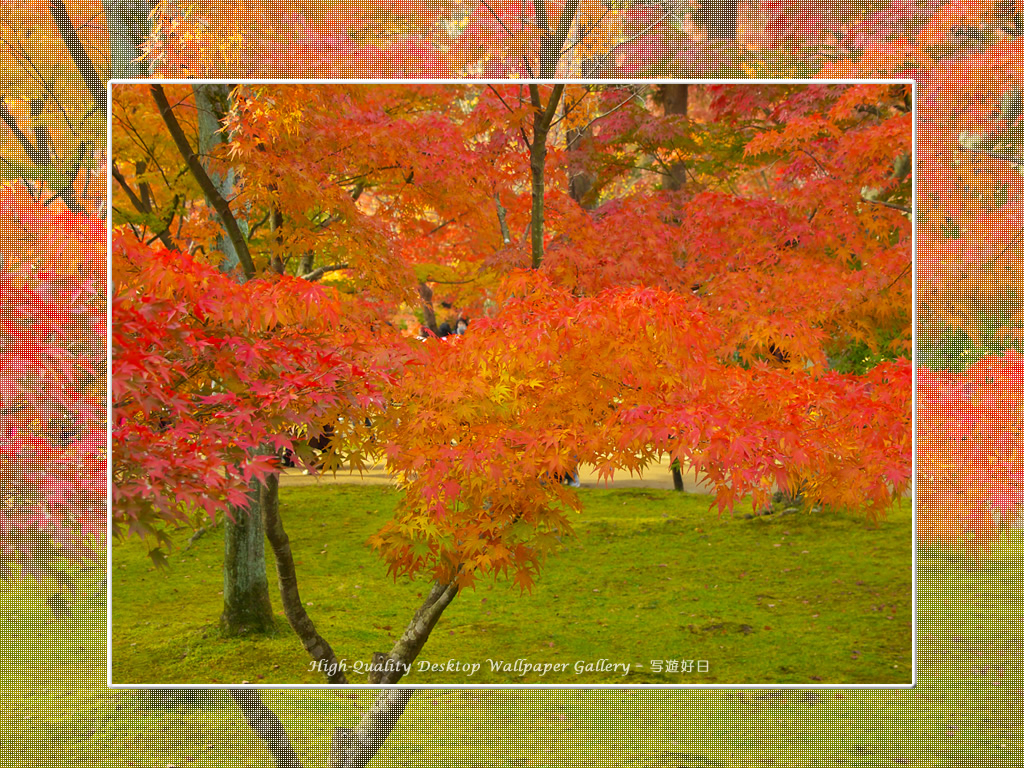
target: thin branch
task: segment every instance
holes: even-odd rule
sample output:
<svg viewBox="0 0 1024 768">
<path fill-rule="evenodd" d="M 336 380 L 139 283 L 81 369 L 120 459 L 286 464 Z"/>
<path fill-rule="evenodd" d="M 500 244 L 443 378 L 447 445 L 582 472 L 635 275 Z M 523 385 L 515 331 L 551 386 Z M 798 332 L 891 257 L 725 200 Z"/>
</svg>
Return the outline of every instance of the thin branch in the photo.
<svg viewBox="0 0 1024 768">
<path fill-rule="evenodd" d="M 458 285 L 468 284 L 477 281 L 479 277 L 468 278 L 463 280 L 443 280 L 435 279 L 429 276 L 424 278 L 425 281 L 437 284 Z"/>
<path fill-rule="evenodd" d="M 908 214 L 912 214 L 912 209 L 908 207 L 885 201 L 870 199 L 862 196 L 861 200 L 867 203 L 881 206 L 902 212 Z"/>
<path fill-rule="evenodd" d="M 637 92 L 631 94 L 628 98 L 609 110 L 601 114 L 596 116 L 580 129 L 578 129 L 581 133 L 590 128 L 595 122 L 608 116 L 629 104 L 635 98 L 639 97 L 643 92 L 651 87 L 646 85 Z M 558 123 L 565 118 L 560 118 L 553 125 Z"/>
<path fill-rule="evenodd" d="M 262 226 L 266 224 L 270 219 L 272 213 L 269 209 L 260 220 L 249 226 L 248 239 L 251 240 L 254 236 L 255 232 Z"/>
<path fill-rule="evenodd" d="M 230 689 L 230 694 L 241 711 L 250 729 L 264 742 L 271 753 L 277 768 L 304 768 L 290 742 L 288 735 L 276 714 L 264 704 L 257 689 L 248 688 L 242 689 Z"/>
<path fill-rule="evenodd" d="M 961 146 L 969 151 L 980 154 L 999 160 L 1019 165 L 1024 165 L 1024 158 L 1019 158 L 990 150 L 984 149 L 980 149 L 968 146 L 961 143 Z"/>
<path fill-rule="evenodd" d="M 425 237 L 429 237 L 448 226 L 456 221 L 456 217 L 451 219 L 449 219 L 433 228 L 423 236 Z M 458 217 L 461 218 L 462 216 Z"/>
<path fill-rule="evenodd" d="M 486 0 L 481 0 L 481 4 L 488 10 L 501 27 L 504 32 L 511 37 L 513 33 L 512 33 L 504 22 L 496 12 L 488 3 Z"/>
<path fill-rule="evenodd" d="M 905 266 L 901 272 L 879 293 L 884 293 L 890 288 L 908 272 L 912 266 L 912 263 Z"/>
<path fill-rule="evenodd" d="M 118 168 L 116 161 L 111 161 L 111 174 L 125 192 L 133 206 L 141 213 L 152 213 L 152 205 L 146 200 L 140 199 Z M 162 230 L 156 234 L 155 239 L 159 239 L 168 250 L 176 251 L 180 250 L 171 237 L 169 229 L 170 224 L 173 219 L 179 198 L 179 196 L 175 195 L 170 217 Z"/>
<path fill-rule="evenodd" d="M 313 282 L 318 280 L 326 274 L 326 273 L 346 269 L 348 268 L 348 264 L 333 264 L 335 265 L 324 266 L 316 269 L 306 274 L 301 276 L 301 279 Z"/>
<path fill-rule="evenodd" d="M 598 19 L 591 24 L 589 28 L 584 30 L 580 25 L 578 39 L 563 51 L 563 55 L 572 51 L 583 43 L 589 33 L 600 27 L 606 16 L 611 12 L 611 8 L 607 8 Z"/>
<path fill-rule="evenodd" d="M 488 84 L 488 88 L 494 93 L 509 112 L 514 114 L 514 110 L 509 106 L 500 93 L 496 90 L 492 84 Z"/>
<path fill-rule="evenodd" d="M 37 146 L 34 147 L 25 135 L 20 129 L 7 108 L 4 100 L 0 97 L 0 117 L 14 135 L 20 145 L 28 158 L 37 166 L 44 164 L 50 159 L 44 155 L 46 148 Z"/>
<path fill-rule="evenodd" d="M 507 212 L 500 202 L 500 196 L 496 192 L 494 196 L 497 209 L 497 215 L 504 245 L 509 245 L 511 242 L 511 237 L 507 221 Z"/>
<path fill-rule="evenodd" d="M 247 279 L 255 278 L 255 267 L 248 249 L 248 245 L 231 210 L 228 203 L 219 192 L 203 167 L 198 157 L 191 147 L 169 104 L 161 85 L 151 85 L 150 89 L 159 111 L 179 151 L 207 199 L 217 212 L 224 226 L 225 231 L 235 249 Z"/>
<path fill-rule="evenodd" d="M 642 37 L 658 26 L 658 25 L 672 14 L 666 12 L 660 17 L 647 27 L 631 37 L 625 39 L 613 46 L 601 56 L 597 66 L 603 67 L 605 62 L 617 48 L 632 42 Z"/>
<path fill-rule="evenodd" d="M 85 50 L 70 19 L 66 8 L 62 0 L 50 0 L 50 13 L 60 33 L 62 40 L 93 99 L 102 112 L 106 114 L 106 92 L 103 84 Z"/>
<path fill-rule="evenodd" d="M 818 167 L 822 172 L 826 174 L 829 178 L 834 179 L 835 178 L 814 155 L 810 152 L 802 148 L 798 148 L 798 151 L 802 152 L 812 159 L 812 160 Z"/>
</svg>

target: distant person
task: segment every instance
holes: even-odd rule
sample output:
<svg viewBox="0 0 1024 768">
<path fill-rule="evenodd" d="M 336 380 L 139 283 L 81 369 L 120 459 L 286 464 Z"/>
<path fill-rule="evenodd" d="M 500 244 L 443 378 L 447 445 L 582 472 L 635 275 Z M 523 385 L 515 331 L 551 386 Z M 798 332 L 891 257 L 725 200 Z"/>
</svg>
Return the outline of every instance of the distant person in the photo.
<svg viewBox="0 0 1024 768">
<path fill-rule="evenodd" d="M 438 333 L 438 337 L 443 339 L 453 334 L 452 328 L 448 322 L 445 322 L 440 325 Z"/>
<path fill-rule="evenodd" d="M 469 319 L 460 316 L 456 324 L 455 333 L 460 336 L 465 334 L 468 327 Z"/>
</svg>

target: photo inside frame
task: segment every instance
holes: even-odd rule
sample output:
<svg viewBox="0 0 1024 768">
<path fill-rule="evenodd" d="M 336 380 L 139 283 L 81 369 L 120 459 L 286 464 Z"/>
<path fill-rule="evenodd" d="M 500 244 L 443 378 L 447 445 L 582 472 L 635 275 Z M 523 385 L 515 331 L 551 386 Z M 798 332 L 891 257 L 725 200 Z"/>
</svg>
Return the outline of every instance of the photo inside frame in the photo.
<svg viewBox="0 0 1024 768">
<path fill-rule="evenodd" d="M 112 685 L 698 686 L 908 686 L 914 682 L 913 346 L 914 106 L 909 82 L 407 82 L 117 82 L 109 90 L 113 394 L 109 673 Z"/>
</svg>

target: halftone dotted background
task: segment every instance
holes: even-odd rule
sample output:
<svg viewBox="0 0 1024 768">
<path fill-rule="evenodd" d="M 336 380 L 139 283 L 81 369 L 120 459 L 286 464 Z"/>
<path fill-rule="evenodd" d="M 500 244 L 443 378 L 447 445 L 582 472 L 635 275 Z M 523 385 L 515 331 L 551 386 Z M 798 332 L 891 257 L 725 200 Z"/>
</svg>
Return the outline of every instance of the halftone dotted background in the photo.
<svg viewBox="0 0 1024 768">
<path fill-rule="evenodd" d="M 417 692 L 374 766 L 876 766 L 1021 765 L 1024 748 L 1019 722 L 1020 664 L 1018 650 L 1020 564 L 1014 559 L 983 565 L 928 551 L 919 570 L 918 687 L 899 691 L 608 691 L 497 690 Z M 859 28 L 843 20 L 858 15 L 858 3 L 785 4 L 773 1 L 739 7 L 739 43 L 683 44 L 693 22 L 684 5 L 650 3 L 613 30 L 624 42 L 612 51 L 577 57 L 563 74 L 577 75 L 585 65 L 602 75 L 767 76 L 812 75 L 914 77 L 918 82 L 918 202 L 931 211 L 947 210 L 946 220 L 922 222 L 918 272 L 941 275 L 940 265 L 985 245 L 1017 256 L 1022 212 L 1004 204 L 989 223 L 999 242 L 982 243 L 970 208 L 958 205 L 967 195 L 999 194 L 975 177 L 976 190 L 943 188 L 943 167 L 962 162 L 959 137 L 986 124 L 1010 87 L 1021 84 L 1016 33 L 999 29 L 1009 6 L 895 2 L 874 4 Z M 0 749 L 8 766 L 265 766 L 271 759 L 221 692 L 140 693 L 111 691 L 105 688 L 105 608 L 96 591 L 82 591 L 68 612 L 46 604 L 47 593 L 30 582 L 4 585 L 0 645 L 3 722 Z M 501 63 L 454 45 L 446 52 L 435 45 L 437 25 L 450 24 L 452 35 L 467 21 L 480 24 L 495 13 L 489 45 L 501 44 L 504 21 L 523 15 L 519 3 L 439 4 L 420 29 L 413 5 L 370 3 L 358 9 L 326 8 L 287 19 L 287 46 L 256 33 L 258 54 L 227 45 L 220 66 L 194 65 L 212 76 L 362 77 L 475 74 L 490 77 L 516 75 L 517 62 Z M 371 702 L 370 693 L 319 691 L 267 692 L 264 697 L 282 720 L 306 766 L 327 766 L 332 728 L 353 725 Z M 919 299 L 918 351 L 923 359 L 948 368 L 982 352 L 975 338 L 937 333 L 940 305 L 957 294 L 923 286 Z M 52 41 L 53 61 L 41 56 L 37 81 L 80 91 L 82 85 L 44 11 L 40 23 Z M 100 3 L 81 3 L 69 9 L 84 38 L 105 20 Z M 261 30 L 286 9 L 269 4 L 241 7 L 247 28 Z M 645 24 L 667 18 L 679 28 L 666 44 L 649 38 Z M 33 78 L 5 72 L 5 97 L 32 87 Z M 217 26 L 227 4 L 201 22 L 208 37 L 234 40 Z M 86 47 L 101 78 L 109 71 L 107 52 L 97 44 Z M 618 3 L 586 8 L 592 16 L 617 15 Z M 345 40 L 336 30 L 359 27 L 359 35 Z M 189 66 L 169 56 L 165 72 Z M 950 416 L 920 412 L 921 422 Z M 960 498 L 946 499 L 954 512 Z M 225 747 L 239 739 L 243 750 Z M 974 291 L 985 284 L 963 282 Z"/>
</svg>

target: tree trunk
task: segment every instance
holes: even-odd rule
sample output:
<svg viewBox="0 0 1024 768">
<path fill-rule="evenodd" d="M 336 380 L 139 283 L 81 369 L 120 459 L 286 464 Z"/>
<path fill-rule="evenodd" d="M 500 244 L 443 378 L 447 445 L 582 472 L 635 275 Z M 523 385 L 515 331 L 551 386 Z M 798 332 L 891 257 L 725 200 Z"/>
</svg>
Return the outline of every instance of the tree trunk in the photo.
<svg viewBox="0 0 1024 768">
<path fill-rule="evenodd" d="M 335 728 L 329 764 L 330 768 L 364 768 L 374 756 L 390 733 L 413 695 L 415 689 L 403 688 L 395 688 L 382 691 L 370 709 L 354 729 Z"/>
<path fill-rule="evenodd" d="M 230 692 L 253 733 L 263 741 L 272 755 L 276 768 L 304 768 L 294 749 L 283 726 L 276 714 L 265 705 L 258 689 L 234 689 Z"/>
<path fill-rule="evenodd" d="M 696 26 L 706 31 L 708 40 L 730 41 L 735 39 L 737 27 L 737 0 L 702 0 L 695 19 Z"/>
<path fill-rule="evenodd" d="M 531 83 L 530 88 L 531 101 L 534 108 L 533 123 L 533 134 L 530 149 L 531 191 L 532 206 L 531 211 L 531 269 L 539 269 L 543 259 L 544 247 L 543 243 L 545 206 L 544 202 L 545 182 L 545 170 L 547 151 L 547 139 L 551 124 L 564 90 L 564 83 L 553 86 L 547 105 L 542 104 L 539 86 Z"/>
<path fill-rule="evenodd" d="M 220 620 L 222 630 L 229 635 L 238 635 L 269 632 L 273 627 L 274 619 L 269 593 L 264 550 L 264 531 L 261 519 L 261 487 L 258 480 L 254 479 L 250 482 L 249 507 L 232 507 L 233 520 L 225 520 L 225 546 L 223 611 Z"/>
<path fill-rule="evenodd" d="M 235 192 L 235 174 L 232 168 L 222 175 L 210 168 L 209 157 L 218 144 L 225 143 L 230 139 L 220 130 L 231 106 L 231 84 L 213 84 L 193 85 L 193 92 L 196 100 L 198 135 L 198 153 L 207 172 L 216 189 L 225 200 L 231 200 Z M 239 268 L 241 264 L 240 256 L 230 238 L 219 233 L 216 241 L 217 247 L 224 255 L 220 268 L 222 272 L 229 273 Z M 236 217 L 236 221 L 243 236 L 248 237 L 248 227 L 244 217 Z M 254 275 L 247 275 L 239 282 L 243 282 Z"/>
<path fill-rule="evenodd" d="M 585 170 L 585 152 L 592 142 L 593 129 L 589 124 L 581 128 L 566 128 L 566 146 L 569 157 L 569 196 L 584 208 L 591 209 L 596 205 L 596 196 L 589 196 L 595 182 L 594 176 Z M 599 58 L 589 58 L 580 63 L 581 77 L 586 78 L 595 77 L 598 69 Z M 569 110 L 568 99 L 562 109 Z"/>
<path fill-rule="evenodd" d="M 145 42 L 150 33 L 149 13 L 150 9 L 147 0 L 104 0 L 103 5 L 109 34 L 110 78 L 143 78 L 148 76 L 149 72 L 145 61 L 136 61 L 142 53 L 141 47 Z"/>
<path fill-rule="evenodd" d="M 424 324 L 428 327 L 430 331 L 436 335 L 439 333 L 439 329 L 433 304 L 433 292 L 429 285 L 425 282 L 421 281 L 418 286 L 418 290 L 424 315 Z"/>
<path fill-rule="evenodd" d="M 225 521 L 224 604 L 220 626 L 229 635 L 263 633 L 273 628 L 273 611 L 271 606 L 264 551 L 264 529 L 261 505 L 267 499 L 257 480 L 250 484 L 250 502 L 247 508 L 233 508 L 234 521 Z M 230 139 L 220 130 L 231 106 L 231 86 L 227 84 L 204 84 L 193 86 L 197 109 L 198 153 L 209 176 L 221 197 L 229 201 L 235 193 L 235 175 L 232 169 L 221 175 L 210 168 L 209 158 L 217 145 Z M 219 269 L 227 273 L 238 271 L 240 283 L 251 277 L 239 269 L 243 262 L 231 239 L 222 234 L 217 236 L 217 247 L 224 255 Z M 237 225 L 242 234 L 247 236 L 248 228 L 244 218 L 238 216 Z"/>
<path fill-rule="evenodd" d="M 678 461 L 673 461 L 671 465 L 671 470 L 675 492 L 681 492 L 685 491 L 683 478 L 680 465 Z"/>
<path fill-rule="evenodd" d="M 687 116 L 688 112 L 689 85 L 685 84 L 665 84 L 661 86 L 663 106 L 666 115 Z M 670 163 L 667 169 L 668 176 L 665 185 L 667 189 L 677 191 L 683 188 L 686 178 L 686 170 L 685 163 L 681 161 Z"/>
</svg>

